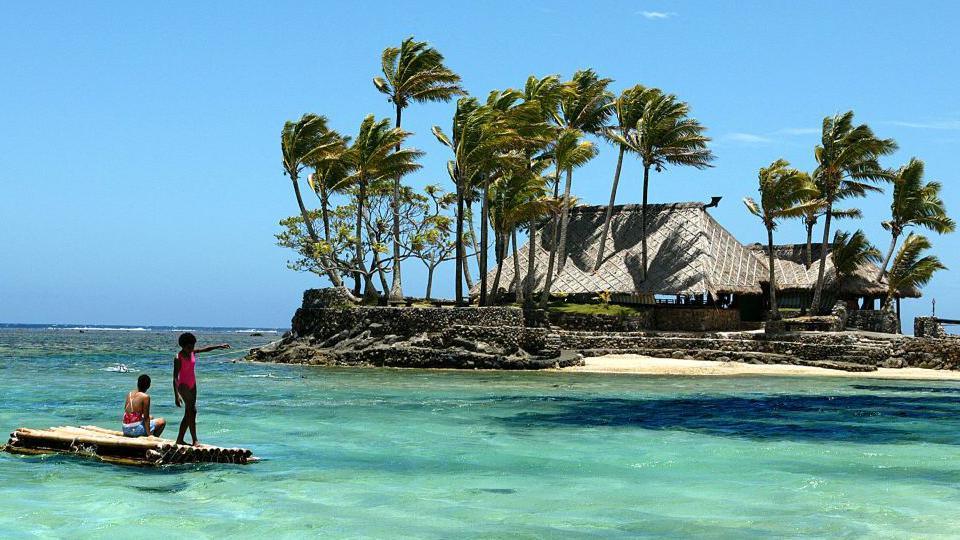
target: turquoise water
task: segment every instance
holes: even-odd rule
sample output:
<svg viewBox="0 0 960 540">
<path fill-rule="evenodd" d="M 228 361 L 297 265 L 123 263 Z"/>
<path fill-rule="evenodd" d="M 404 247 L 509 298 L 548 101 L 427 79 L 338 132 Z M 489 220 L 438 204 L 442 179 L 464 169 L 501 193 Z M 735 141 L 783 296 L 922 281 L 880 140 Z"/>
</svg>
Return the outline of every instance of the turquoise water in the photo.
<svg viewBox="0 0 960 540">
<path fill-rule="evenodd" d="M 196 537 L 537 538 L 698 537 L 765 538 L 773 536 L 858 537 L 955 537 L 960 535 L 960 386 L 955 383 L 791 378 L 694 378 L 575 374 L 329 369 L 231 363 L 237 352 L 198 360 L 200 439 L 213 444 L 249 446 L 265 461 L 251 466 L 203 465 L 148 470 L 61 457 L 25 457 L 0 454 L 0 537 L 115 537 L 128 532 L 155 538 Z M 119 361 L 154 376 L 155 413 L 180 422 L 168 387 L 176 333 L 0 330 L 0 427 L 76 424 L 115 425 L 124 396 L 138 374 L 103 371 Z M 239 350 L 276 338 L 232 334 L 201 334 L 201 343 L 227 341 Z"/>
</svg>

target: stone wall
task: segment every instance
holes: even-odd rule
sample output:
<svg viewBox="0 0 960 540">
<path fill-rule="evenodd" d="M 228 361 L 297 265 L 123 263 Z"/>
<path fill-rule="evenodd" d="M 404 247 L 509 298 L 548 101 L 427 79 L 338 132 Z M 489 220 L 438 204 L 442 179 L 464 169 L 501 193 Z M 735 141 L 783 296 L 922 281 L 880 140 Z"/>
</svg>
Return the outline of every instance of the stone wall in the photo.
<svg viewBox="0 0 960 540">
<path fill-rule="evenodd" d="M 948 336 L 942 324 L 934 317 L 916 317 L 914 323 L 914 335 L 917 337 L 921 337 L 942 338 Z"/>
<path fill-rule="evenodd" d="M 846 328 L 875 332 L 892 333 L 897 333 L 897 320 L 895 314 L 881 310 L 850 310 L 847 314 Z"/>
<path fill-rule="evenodd" d="M 883 364 L 888 367 L 912 367 L 955 370 L 960 369 L 960 337 L 952 336 L 946 336 L 941 338 L 933 338 L 927 337 L 906 339 L 890 351 L 889 359 Z"/>
<path fill-rule="evenodd" d="M 474 307 L 452 308 L 420 307 L 375 307 L 333 308 L 305 307 L 297 310 L 293 318 L 291 329 L 294 336 L 310 336 L 318 338 L 326 338 L 342 332 L 360 328 L 371 330 L 374 335 L 392 335 L 409 336 L 424 332 L 438 331 L 456 325 L 471 326 L 523 327 L 523 314 L 520 309 L 511 307 Z"/>
<path fill-rule="evenodd" d="M 738 329 L 740 325 L 740 312 L 735 309 L 724 309 L 707 307 L 699 308 L 666 307 L 658 306 L 654 309 L 655 321 L 655 329 L 665 331 L 710 331 L 733 330 Z"/>
<path fill-rule="evenodd" d="M 655 319 L 653 310 L 644 310 L 628 316 L 607 315 L 599 314 L 580 314 L 557 312 L 549 312 L 548 317 L 551 325 L 564 329 L 615 332 L 624 332 L 637 331 L 654 328 Z"/>
<path fill-rule="evenodd" d="M 676 331 L 727 331 L 740 329 L 739 310 L 704 307 L 676 307 L 656 306 L 625 316 L 594 314 L 577 314 L 557 312 L 550 312 L 548 316 L 551 325 L 564 329 L 571 330 L 613 332 L 631 332 L 645 330 Z"/>
</svg>

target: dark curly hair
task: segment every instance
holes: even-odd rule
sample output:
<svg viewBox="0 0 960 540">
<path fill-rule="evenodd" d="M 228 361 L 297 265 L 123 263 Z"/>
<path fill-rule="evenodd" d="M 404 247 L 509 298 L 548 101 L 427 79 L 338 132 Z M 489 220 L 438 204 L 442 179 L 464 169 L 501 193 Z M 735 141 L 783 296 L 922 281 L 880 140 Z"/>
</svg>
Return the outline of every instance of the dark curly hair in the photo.
<svg viewBox="0 0 960 540">
<path fill-rule="evenodd" d="M 180 335 L 178 339 L 178 343 L 180 347 L 185 347 L 189 345 L 196 345 L 197 339 L 195 335 L 189 332 L 187 332 Z"/>
</svg>

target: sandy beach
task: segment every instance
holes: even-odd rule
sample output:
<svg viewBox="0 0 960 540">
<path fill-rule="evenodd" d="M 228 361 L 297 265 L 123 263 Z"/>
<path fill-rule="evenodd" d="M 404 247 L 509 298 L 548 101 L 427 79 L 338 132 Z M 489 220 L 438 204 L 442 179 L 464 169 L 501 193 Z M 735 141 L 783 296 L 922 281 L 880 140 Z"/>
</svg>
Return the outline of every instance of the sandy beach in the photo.
<svg viewBox="0 0 960 540">
<path fill-rule="evenodd" d="M 930 380 L 960 380 L 960 371 L 953 371 L 913 368 L 881 368 L 872 372 L 851 372 L 806 366 L 771 364 L 749 364 L 737 362 L 723 362 L 681 359 L 660 358 L 631 354 L 615 354 L 598 357 L 585 358 L 585 365 L 564 368 L 560 371 L 599 373 L 613 373 L 643 375 L 723 376 L 749 375 L 798 376 L 818 376 L 864 378 Z"/>
</svg>

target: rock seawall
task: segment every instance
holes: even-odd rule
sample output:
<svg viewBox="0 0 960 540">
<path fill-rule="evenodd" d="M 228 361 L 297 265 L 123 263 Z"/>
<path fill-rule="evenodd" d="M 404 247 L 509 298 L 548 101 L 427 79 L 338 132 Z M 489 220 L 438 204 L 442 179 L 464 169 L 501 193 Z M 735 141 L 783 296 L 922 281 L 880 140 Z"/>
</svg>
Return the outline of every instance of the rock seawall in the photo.
<svg viewBox="0 0 960 540">
<path fill-rule="evenodd" d="M 527 313 L 515 307 L 459 308 L 416 307 L 358 307 L 341 291 L 309 290 L 304 295 L 304 302 L 293 318 L 291 332 L 274 344 L 250 351 L 248 360 L 323 365 L 495 369 L 539 369 L 582 364 L 582 356 L 615 353 L 633 353 L 653 356 L 771 364 L 775 363 L 806 365 L 857 371 L 870 371 L 880 367 L 916 367 L 940 369 L 960 369 L 960 338 L 941 334 L 942 330 L 925 321 L 916 323 L 934 337 L 913 337 L 845 332 L 674 332 L 631 330 L 633 324 L 604 320 L 586 326 L 592 330 L 571 330 L 551 325 L 541 312 Z"/>
</svg>

